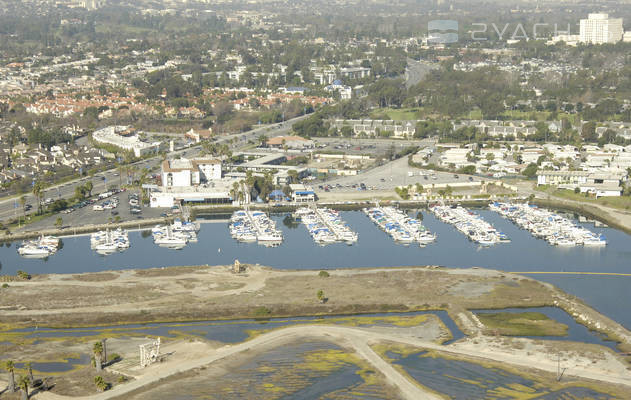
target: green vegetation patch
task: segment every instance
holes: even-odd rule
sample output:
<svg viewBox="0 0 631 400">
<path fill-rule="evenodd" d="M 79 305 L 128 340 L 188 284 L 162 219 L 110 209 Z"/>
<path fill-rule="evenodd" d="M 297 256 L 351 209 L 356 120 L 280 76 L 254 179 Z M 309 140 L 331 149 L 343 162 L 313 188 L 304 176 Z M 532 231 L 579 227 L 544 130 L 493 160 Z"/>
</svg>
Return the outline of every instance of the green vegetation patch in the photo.
<svg viewBox="0 0 631 400">
<path fill-rule="evenodd" d="M 492 313 L 476 314 L 480 321 L 490 330 L 495 331 L 502 335 L 509 336 L 566 336 L 568 327 L 564 324 L 558 322 L 541 313 L 535 312 L 512 313 L 506 312 Z"/>
</svg>

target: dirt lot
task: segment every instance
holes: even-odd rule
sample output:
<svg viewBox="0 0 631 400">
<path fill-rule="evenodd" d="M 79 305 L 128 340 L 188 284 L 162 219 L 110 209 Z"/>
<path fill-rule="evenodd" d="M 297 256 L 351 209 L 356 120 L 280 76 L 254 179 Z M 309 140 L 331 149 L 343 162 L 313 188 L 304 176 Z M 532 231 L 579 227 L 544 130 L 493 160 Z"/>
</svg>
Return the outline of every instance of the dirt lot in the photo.
<svg viewBox="0 0 631 400">
<path fill-rule="evenodd" d="M 249 316 L 296 315 L 429 309 L 490 308 L 551 305 L 556 291 L 538 282 L 515 275 L 479 270 L 460 270 L 450 271 L 428 267 L 341 270 L 331 271 L 328 278 L 319 277 L 317 271 L 278 271 L 265 267 L 249 266 L 245 274 L 233 274 L 228 266 L 163 268 L 140 271 L 115 271 L 96 274 L 74 275 L 39 275 L 31 281 L 15 282 L 5 289 L 0 300 L 0 315 L 4 323 L 15 325 L 71 326 L 115 323 L 245 317 Z M 318 290 L 323 290 L 327 301 L 322 304 L 316 297 Z"/>
</svg>

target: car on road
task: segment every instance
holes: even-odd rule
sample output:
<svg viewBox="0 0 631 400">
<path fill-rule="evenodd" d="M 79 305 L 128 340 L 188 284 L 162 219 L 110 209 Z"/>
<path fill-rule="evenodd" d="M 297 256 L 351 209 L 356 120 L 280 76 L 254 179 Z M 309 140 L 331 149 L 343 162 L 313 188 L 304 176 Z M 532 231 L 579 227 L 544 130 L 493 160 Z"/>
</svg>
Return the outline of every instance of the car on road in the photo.
<svg viewBox="0 0 631 400">
<path fill-rule="evenodd" d="M 24 208 L 26 212 L 27 211 L 32 209 L 32 205 L 30 204 L 25 204 Z"/>
</svg>

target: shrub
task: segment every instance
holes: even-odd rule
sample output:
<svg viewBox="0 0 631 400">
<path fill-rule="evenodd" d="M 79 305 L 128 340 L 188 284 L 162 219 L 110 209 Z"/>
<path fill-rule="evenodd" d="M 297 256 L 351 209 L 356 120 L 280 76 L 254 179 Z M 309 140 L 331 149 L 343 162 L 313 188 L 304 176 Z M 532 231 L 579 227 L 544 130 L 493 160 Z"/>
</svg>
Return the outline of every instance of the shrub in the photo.
<svg viewBox="0 0 631 400">
<path fill-rule="evenodd" d="M 262 307 L 257 307 L 253 312 L 254 315 L 260 317 L 267 316 L 271 314 L 271 310 L 268 309 L 268 308 L 261 306 Z"/>
<path fill-rule="evenodd" d="M 318 276 L 324 278 L 326 278 L 330 276 L 330 274 L 326 271 L 323 270 L 319 272 Z"/>
</svg>

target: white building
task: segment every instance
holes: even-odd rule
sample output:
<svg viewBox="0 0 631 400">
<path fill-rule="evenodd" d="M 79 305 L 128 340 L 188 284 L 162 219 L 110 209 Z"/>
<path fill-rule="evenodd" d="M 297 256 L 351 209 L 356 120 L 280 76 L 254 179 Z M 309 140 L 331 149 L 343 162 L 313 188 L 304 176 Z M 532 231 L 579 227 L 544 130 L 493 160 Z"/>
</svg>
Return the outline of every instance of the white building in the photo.
<svg viewBox="0 0 631 400">
<path fill-rule="evenodd" d="M 292 192 L 292 198 L 293 202 L 299 203 L 310 202 L 315 202 L 315 194 L 314 190 L 310 187 L 306 186 L 302 184 L 289 184 Z"/>
<path fill-rule="evenodd" d="M 185 159 L 178 159 L 174 160 L 165 160 L 162 164 L 162 184 L 164 188 L 177 187 L 187 187 L 194 186 L 214 180 L 221 180 L 222 174 L 221 161 L 213 159 L 195 159 L 191 160 Z"/>
<path fill-rule="evenodd" d="M 129 131 L 128 127 L 124 126 L 111 126 L 95 131 L 92 135 L 93 140 L 98 143 L 110 145 L 120 148 L 127 151 L 132 151 L 136 157 L 140 157 L 146 154 L 153 153 L 157 153 L 160 149 L 161 142 L 154 142 L 150 143 L 141 141 L 137 134 L 128 135 Z"/>
<path fill-rule="evenodd" d="M 596 44 L 613 43 L 619 42 L 623 37 L 623 20 L 620 18 L 612 18 L 610 19 L 606 13 L 590 13 L 587 19 L 580 19 L 580 42 Z"/>
<path fill-rule="evenodd" d="M 452 148 L 443 152 L 440 157 L 441 163 L 443 165 L 449 165 L 453 164 L 454 168 L 459 168 L 466 165 L 473 164 L 468 160 L 468 156 L 471 152 L 471 149 L 465 148 Z"/>
</svg>

